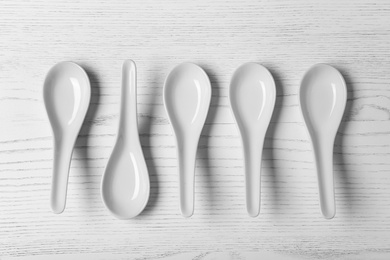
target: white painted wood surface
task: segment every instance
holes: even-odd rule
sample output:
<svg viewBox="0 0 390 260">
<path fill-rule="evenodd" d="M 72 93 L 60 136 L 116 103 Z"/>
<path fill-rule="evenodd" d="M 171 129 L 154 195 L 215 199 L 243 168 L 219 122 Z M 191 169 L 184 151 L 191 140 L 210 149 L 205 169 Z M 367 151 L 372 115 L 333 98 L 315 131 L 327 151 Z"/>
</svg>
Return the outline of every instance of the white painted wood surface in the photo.
<svg viewBox="0 0 390 260">
<path fill-rule="evenodd" d="M 54 1 L 45 0 L 29 1 L 1 0 L 0 8 L 0 259 L 208 259 L 390 259 L 390 2 L 361 0 L 339 1 L 263 1 L 247 0 L 239 1 L 215 0 L 183 1 L 107 0 L 85 1 L 70 0 Z M 118 125 L 121 63 L 128 58 L 134 59 L 138 66 L 138 103 L 141 140 L 151 176 L 151 199 L 144 213 L 136 219 L 125 221 L 114 219 L 104 207 L 100 198 L 100 180 L 113 145 Z M 337 212 L 334 220 L 323 220 L 319 210 L 316 178 L 311 147 L 300 116 L 297 96 L 300 79 L 307 68 L 317 62 L 326 62 L 338 68 L 347 80 L 349 97 L 345 116 L 336 140 L 334 161 Z M 212 107 L 200 140 L 196 173 L 196 194 L 195 215 L 189 219 L 181 218 L 178 204 L 178 186 L 174 140 L 162 103 L 162 88 L 165 77 L 173 66 L 184 61 L 195 62 L 204 68 L 211 78 L 213 89 Z M 52 144 L 51 131 L 42 100 L 42 85 L 46 73 L 53 64 L 65 60 L 75 61 L 85 68 L 92 82 L 92 103 L 74 152 L 69 181 L 67 208 L 62 215 L 50 213 L 49 200 L 52 160 Z M 239 136 L 228 106 L 227 91 L 231 75 L 238 66 L 247 61 L 259 62 L 269 68 L 276 79 L 278 91 L 276 110 L 267 135 L 263 160 L 261 217 L 249 218 L 245 210 L 242 151 Z"/>
</svg>

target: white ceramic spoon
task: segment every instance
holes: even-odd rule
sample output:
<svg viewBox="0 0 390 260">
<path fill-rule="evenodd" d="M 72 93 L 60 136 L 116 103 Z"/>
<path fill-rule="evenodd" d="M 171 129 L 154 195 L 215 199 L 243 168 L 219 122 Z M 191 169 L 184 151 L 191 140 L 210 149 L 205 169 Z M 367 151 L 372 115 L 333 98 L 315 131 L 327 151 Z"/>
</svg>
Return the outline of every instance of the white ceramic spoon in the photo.
<svg viewBox="0 0 390 260">
<path fill-rule="evenodd" d="M 211 85 L 207 74 L 197 65 L 190 63 L 182 63 L 174 68 L 167 77 L 165 82 L 163 94 L 164 104 L 171 123 L 176 136 L 177 150 L 179 165 L 180 187 L 180 200 L 181 212 L 184 217 L 189 217 L 193 214 L 194 206 L 194 174 L 197 148 L 200 135 L 206 119 L 210 104 L 211 98 Z"/>
<path fill-rule="evenodd" d="M 275 104 L 276 96 L 276 89 L 273 77 L 269 71 L 264 67 L 256 63 L 246 63 L 239 67 L 235 72 L 231 80 L 229 96 L 231 107 L 237 124 L 241 134 L 245 161 L 246 204 L 248 214 L 252 217 L 257 217 L 260 211 L 261 181 L 261 167 L 262 153 L 265 135 L 271 119 Z"/>
<path fill-rule="evenodd" d="M 304 76 L 301 82 L 299 97 L 300 105 L 305 123 L 309 133 L 315 156 L 315 162 L 317 170 L 321 210 L 324 217 L 330 219 L 334 217 L 335 213 L 334 181 L 333 178 L 333 149 L 335 137 L 343 116 L 347 99 L 347 90 L 345 82 L 338 70 L 326 64 L 317 64 L 310 68 Z"/>
<path fill-rule="evenodd" d="M 43 91 L 45 105 L 52 128 L 54 139 L 54 159 L 52 183 L 51 194 L 51 207 L 54 213 L 58 214 L 63 212 L 65 208 L 69 170 L 73 149 L 75 142 L 87 112 L 89 106 L 91 93 L 90 83 L 87 75 L 83 69 L 75 63 L 69 62 L 61 62 L 52 67 L 45 79 Z"/>
<path fill-rule="evenodd" d="M 116 143 L 104 173 L 102 180 L 101 192 L 103 201 L 105 205 L 114 216 L 120 219 L 127 219 L 132 218 L 140 214 L 143 210 L 148 202 L 150 190 L 150 185 L 148 171 L 140 143 L 138 131 L 137 115 L 136 66 L 132 60 L 126 60 L 123 65 L 122 70 L 122 86 L 120 116 L 119 128 Z"/>
</svg>

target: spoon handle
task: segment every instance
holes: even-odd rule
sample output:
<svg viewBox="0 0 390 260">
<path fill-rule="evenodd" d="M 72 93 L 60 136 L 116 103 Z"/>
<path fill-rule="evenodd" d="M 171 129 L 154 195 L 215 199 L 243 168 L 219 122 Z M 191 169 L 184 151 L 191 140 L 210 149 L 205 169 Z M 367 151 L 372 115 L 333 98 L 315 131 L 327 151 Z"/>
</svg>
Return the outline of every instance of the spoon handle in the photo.
<svg viewBox="0 0 390 260">
<path fill-rule="evenodd" d="M 254 138 L 245 138 L 243 141 L 244 152 L 245 170 L 246 196 L 246 202 L 247 210 L 248 214 L 252 217 L 258 216 L 260 212 L 260 208 L 261 200 L 260 202 L 261 194 L 261 167 L 262 159 L 263 141 L 254 141 Z"/>
<path fill-rule="evenodd" d="M 322 214 L 325 218 L 330 219 L 335 216 L 335 203 L 334 188 L 333 165 L 333 147 L 334 141 L 328 140 L 322 142 L 314 143 L 315 160 L 317 169 L 318 180 L 320 201 Z"/>
<path fill-rule="evenodd" d="M 136 65 L 134 61 L 130 60 L 126 60 L 123 64 L 122 69 L 122 85 L 121 102 L 120 129 L 119 133 L 124 133 L 122 137 L 127 141 L 134 142 L 139 140 L 137 120 L 137 84 Z"/>
<path fill-rule="evenodd" d="M 192 216 L 194 209 L 194 182 L 195 168 L 197 147 L 197 143 L 193 144 L 192 142 L 186 142 L 184 143 L 178 144 L 178 158 L 179 162 L 180 196 L 180 204 L 181 212 L 184 217 L 188 217 Z"/>
<path fill-rule="evenodd" d="M 69 171 L 72 154 L 72 147 L 69 142 L 62 138 L 58 140 L 55 140 L 54 147 L 54 160 L 52 180 L 51 195 L 51 208 L 54 213 L 59 214 L 63 212 L 65 208 L 67 192 L 68 181 Z"/>
</svg>

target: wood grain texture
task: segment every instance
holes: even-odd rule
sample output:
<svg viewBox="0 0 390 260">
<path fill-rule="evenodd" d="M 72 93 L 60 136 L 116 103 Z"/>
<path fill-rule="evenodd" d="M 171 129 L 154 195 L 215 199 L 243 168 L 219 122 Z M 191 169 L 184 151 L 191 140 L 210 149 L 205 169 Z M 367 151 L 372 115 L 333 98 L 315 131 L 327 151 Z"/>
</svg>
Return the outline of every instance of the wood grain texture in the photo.
<svg viewBox="0 0 390 260">
<path fill-rule="evenodd" d="M 312 1 L 199 0 L 195 1 L 103 0 L 89 1 L 73 0 L 51 1 L 1 0 L 0 8 L 0 259 L 194 259 L 390 259 L 390 27 L 390 2 L 386 0 Z M 149 204 L 141 216 L 129 221 L 116 220 L 104 207 L 100 198 L 100 181 L 115 139 L 118 124 L 121 62 L 129 57 L 138 64 L 138 106 L 141 141 L 151 177 L 151 195 Z M 299 111 L 297 94 L 301 77 L 310 66 L 319 62 L 329 63 L 341 71 L 348 85 L 348 103 L 344 119 L 336 139 L 334 161 L 337 214 L 333 220 L 324 220 L 319 212 L 317 183 L 311 148 Z M 210 112 L 200 140 L 196 172 L 195 215 L 188 220 L 180 216 L 178 197 L 177 165 L 173 134 L 162 104 L 162 90 L 164 79 L 172 67 L 183 61 L 195 62 L 206 70 L 212 82 L 213 94 Z M 42 86 L 45 75 L 51 66 L 62 60 L 72 60 L 85 68 L 92 82 L 91 106 L 74 151 L 70 174 L 67 205 L 64 214 L 55 215 L 50 212 L 49 201 L 52 161 L 52 145 L 51 131 L 42 100 Z M 263 158 L 261 215 L 257 218 L 248 217 L 245 210 L 243 166 L 240 138 L 229 108 L 227 96 L 230 77 L 238 66 L 247 61 L 258 62 L 269 68 L 276 80 L 278 93 L 275 112 L 267 134 Z"/>
</svg>

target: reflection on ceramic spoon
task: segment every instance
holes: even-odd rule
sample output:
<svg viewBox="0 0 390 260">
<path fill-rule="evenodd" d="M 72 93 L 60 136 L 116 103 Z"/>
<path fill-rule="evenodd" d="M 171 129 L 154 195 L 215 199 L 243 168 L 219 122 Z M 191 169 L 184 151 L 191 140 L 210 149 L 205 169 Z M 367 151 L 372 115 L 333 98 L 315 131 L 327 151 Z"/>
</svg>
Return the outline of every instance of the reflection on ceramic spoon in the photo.
<svg viewBox="0 0 390 260">
<path fill-rule="evenodd" d="M 116 143 L 108 163 L 102 179 L 102 198 L 105 205 L 114 216 L 120 219 L 127 219 L 132 218 L 140 214 L 143 210 L 148 202 L 150 190 L 150 185 L 148 171 L 140 143 L 138 131 L 137 114 L 136 70 L 136 64 L 131 60 L 126 60 L 123 65 L 122 72 L 122 83 L 121 104 L 119 128 Z"/>
<path fill-rule="evenodd" d="M 300 104 L 304 120 L 310 136 L 315 156 L 315 162 L 317 170 L 321 210 L 324 217 L 330 219 L 334 217 L 335 213 L 334 183 L 333 176 L 333 151 L 334 141 L 345 109 L 347 98 L 347 90 L 345 82 L 338 70 L 326 64 L 317 64 L 310 68 L 304 76 L 301 83 L 299 96 L 300 100 Z"/>
<path fill-rule="evenodd" d="M 238 68 L 233 75 L 230 86 L 229 97 L 232 110 L 237 124 L 240 131 L 243 147 L 245 163 L 246 202 L 247 206 L 247 211 L 250 216 L 255 217 L 259 214 L 260 210 L 261 164 L 264 139 L 271 119 L 275 104 L 276 96 L 276 89 L 273 77 L 269 71 L 264 67 L 256 63 L 246 63 Z"/>
<path fill-rule="evenodd" d="M 211 85 L 207 74 L 197 65 L 190 63 L 184 63 L 175 67 L 170 73 L 166 79 L 164 87 L 164 104 L 176 137 L 179 165 L 180 189 L 180 201 L 182 216 L 189 217 L 193 214 L 194 206 L 194 177 L 196 154 L 199 138 L 206 119 L 211 99 Z"/>
<path fill-rule="evenodd" d="M 62 62 L 55 65 L 47 74 L 44 84 L 44 102 L 52 128 L 54 139 L 54 159 L 52 183 L 51 194 L 51 207 L 54 213 L 61 213 L 65 209 L 69 169 L 73 148 L 77 137 L 87 112 L 90 100 L 91 93 L 90 84 L 88 77 L 84 70 L 76 64 L 71 62 Z"/>
</svg>

